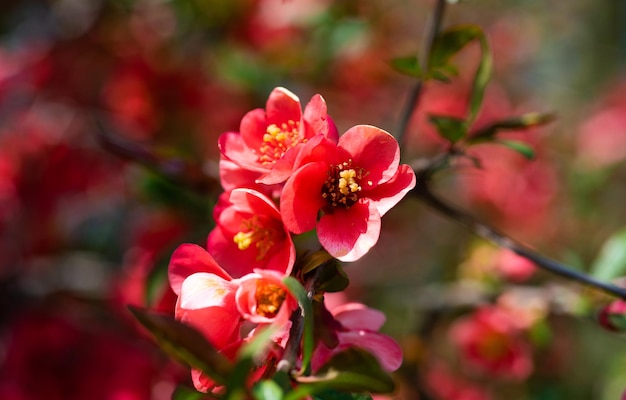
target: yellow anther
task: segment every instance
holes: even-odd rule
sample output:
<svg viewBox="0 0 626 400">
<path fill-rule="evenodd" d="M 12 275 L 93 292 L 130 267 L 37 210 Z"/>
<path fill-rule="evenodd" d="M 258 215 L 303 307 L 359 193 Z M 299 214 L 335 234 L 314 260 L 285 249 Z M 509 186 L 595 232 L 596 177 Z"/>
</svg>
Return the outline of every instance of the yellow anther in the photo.
<svg viewBox="0 0 626 400">
<path fill-rule="evenodd" d="M 246 250 L 251 245 L 253 241 L 254 231 L 249 231 L 251 232 L 239 232 L 233 237 L 233 241 L 238 245 L 239 250 Z"/>
</svg>

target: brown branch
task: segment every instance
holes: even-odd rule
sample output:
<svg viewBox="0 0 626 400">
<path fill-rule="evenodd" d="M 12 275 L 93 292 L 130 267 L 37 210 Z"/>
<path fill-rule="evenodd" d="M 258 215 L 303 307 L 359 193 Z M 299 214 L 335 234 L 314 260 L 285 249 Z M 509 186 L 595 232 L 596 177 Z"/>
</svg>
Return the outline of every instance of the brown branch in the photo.
<svg viewBox="0 0 626 400">
<path fill-rule="evenodd" d="M 422 71 L 428 71 L 429 59 L 432 48 L 435 41 L 440 32 L 446 6 L 446 0 L 437 0 L 427 31 L 427 35 L 425 39 L 421 53 L 421 67 Z M 397 141 L 402 144 L 407 132 L 409 122 L 413 113 L 419 102 L 423 88 L 424 81 L 420 78 L 412 88 L 401 117 L 397 132 Z"/>
<path fill-rule="evenodd" d="M 161 157 L 148 147 L 128 140 L 119 135 L 117 130 L 105 115 L 100 114 L 93 117 L 96 136 L 103 149 L 125 160 L 139 164 L 172 181 L 181 183 L 190 188 L 201 193 L 219 194 L 222 190 L 218 179 L 205 173 L 199 165 L 181 159 Z"/>
<path fill-rule="evenodd" d="M 565 278 L 599 290 L 610 295 L 626 300 L 626 289 L 604 282 L 597 280 L 566 265 L 549 258 L 515 241 L 503 233 L 479 221 L 469 214 L 445 202 L 431 192 L 428 179 L 430 173 L 427 169 L 415 172 L 418 178 L 418 184 L 412 193 L 415 197 L 447 217 L 463 225 L 477 235 L 492 242 L 500 247 L 508 249 L 529 260 L 542 269 Z"/>
</svg>

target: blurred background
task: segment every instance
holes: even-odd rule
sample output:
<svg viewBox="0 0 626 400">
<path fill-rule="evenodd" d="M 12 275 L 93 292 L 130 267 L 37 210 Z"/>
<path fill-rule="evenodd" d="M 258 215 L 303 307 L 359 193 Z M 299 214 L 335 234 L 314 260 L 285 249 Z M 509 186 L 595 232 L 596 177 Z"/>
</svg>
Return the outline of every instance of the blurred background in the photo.
<svg viewBox="0 0 626 400">
<path fill-rule="evenodd" d="M 230 0 L 2 0 L 0 14 L 0 398 L 12 400 L 49 399 L 169 399 L 178 384 L 189 384 L 184 368 L 169 361 L 138 328 L 126 310 L 127 303 L 172 312 L 175 299 L 166 282 L 167 263 L 174 248 L 184 242 L 203 244 L 213 224 L 212 206 L 221 189 L 214 179 L 218 160 L 217 137 L 225 131 L 238 131 L 241 118 L 250 109 L 263 106 L 272 88 L 282 85 L 297 94 L 305 105 L 314 93 L 321 93 L 341 133 L 355 124 L 373 124 L 395 134 L 413 81 L 390 68 L 390 59 L 419 52 L 434 0 Z M 494 71 L 476 127 L 532 111 L 557 113 L 556 121 L 542 128 L 506 134 L 530 144 L 537 154 L 533 161 L 499 145 L 475 146 L 470 152 L 482 160 L 482 169 L 466 165 L 436 175 L 434 190 L 513 237 L 549 256 L 608 281 L 626 274 L 626 96 L 626 3 L 619 1 L 470 0 L 448 5 L 443 25 L 477 24 L 487 32 L 494 56 Z M 364 259 L 344 266 L 351 281 L 346 297 L 383 310 L 388 316 L 383 331 L 395 337 L 404 348 L 405 364 L 394 376 L 399 384 L 395 399 L 619 399 L 626 386 L 626 343 L 621 335 L 603 330 L 595 314 L 611 299 L 536 270 L 523 260 L 489 245 L 415 200 L 409 198 L 385 216 L 380 242 Z M 469 46 L 455 58 L 460 74 L 450 83 L 428 82 L 402 145 L 404 162 L 437 154 L 446 146 L 426 120 L 428 113 L 463 115 L 480 48 Z"/>
</svg>

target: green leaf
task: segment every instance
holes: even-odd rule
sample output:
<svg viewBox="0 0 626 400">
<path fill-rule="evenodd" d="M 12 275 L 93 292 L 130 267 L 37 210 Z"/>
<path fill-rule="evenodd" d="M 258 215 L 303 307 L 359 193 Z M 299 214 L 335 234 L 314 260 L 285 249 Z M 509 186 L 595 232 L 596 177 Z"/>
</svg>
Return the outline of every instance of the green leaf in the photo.
<svg viewBox="0 0 626 400">
<path fill-rule="evenodd" d="M 481 59 L 473 80 L 469 103 L 469 114 L 467 120 L 469 126 L 474 121 L 482 104 L 483 99 L 486 86 L 491 76 L 493 60 L 487 39 L 481 29 L 478 38 L 481 48 Z"/>
<path fill-rule="evenodd" d="M 171 397 L 171 400 L 202 400 L 207 399 L 206 395 L 197 391 L 194 389 L 179 385 L 175 390 Z"/>
<path fill-rule="evenodd" d="M 429 114 L 429 120 L 436 128 L 440 136 L 452 143 L 454 143 L 466 136 L 467 132 L 467 126 L 464 120 L 456 117 L 439 115 Z"/>
<path fill-rule="evenodd" d="M 327 292 L 339 292 L 345 290 L 349 284 L 349 280 L 339 262 L 331 258 L 331 262 L 326 262 L 317 273 L 317 278 L 316 293 Z"/>
<path fill-rule="evenodd" d="M 555 119 L 555 115 L 551 113 L 528 113 L 523 115 L 502 120 L 495 122 L 488 126 L 475 132 L 468 138 L 467 143 L 478 143 L 492 140 L 500 131 L 515 130 L 522 130 L 541 125 L 547 124 Z"/>
<path fill-rule="evenodd" d="M 468 44 L 483 35 L 481 28 L 473 25 L 460 25 L 451 28 L 443 32 L 436 38 L 431 51 L 429 61 L 429 70 L 443 67 L 449 62 L 450 58 L 456 54 Z"/>
<path fill-rule="evenodd" d="M 306 254 L 298 263 L 303 274 L 308 273 L 312 271 L 316 268 L 333 259 L 334 259 L 328 252 L 324 250 L 319 250 L 321 251 L 311 252 Z"/>
<path fill-rule="evenodd" d="M 528 144 L 521 142 L 517 141 L 505 140 L 497 140 L 496 142 L 516 151 L 526 158 L 530 160 L 534 158 L 535 154 L 533 149 Z"/>
<path fill-rule="evenodd" d="M 615 330 L 619 332 L 625 332 L 626 330 L 626 315 L 622 314 L 609 313 L 607 316 Z"/>
<path fill-rule="evenodd" d="M 400 57 L 392 59 L 390 63 L 393 69 L 405 75 L 419 78 L 423 78 L 423 73 L 417 56 L 412 56 Z"/>
<path fill-rule="evenodd" d="M 203 335 L 193 328 L 176 320 L 170 316 L 148 312 L 144 309 L 132 306 L 127 306 L 136 319 L 146 327 L 154 336 L 162 349 L 175 359 L 201 371 L 210 376 L 217 382 L 222 384 L 226 382 L 226 377 L 230 375 L 233 368 L 232 363 L 207 341 Z"/>
<path fill-rule="evenodd" d="M 272 335 L 276 333 L 277 327 L 270 325 L 263 328 L 259 328 L 251 341 L 247 343 L 238 351 L 236 364 L 230 378 L 227 383 L 228 388 L 225 399 L 238 399 L 240 395 L 241 390 L 246 387 L 249 375 L 265 357 L 269 346 L 272 345 Z"/>
<path fill-rule="evenodd" d="M 293 277 L 285 277 L 283 282 L 290 292 L 297 300 L 300 305 L 304 319 L 304 327 L 302 351 L 302 365 L 300 374 L 306 374 L 310 369 L 310 364 L 314 347 L 313 317 L 313 313 L 311 301 L 304 287 Z"/>
<path fill-rule="evenodd" d="M 283 391 L 279 384 L 272 380 L 262 380 L 264 381 L 257 382 L 253 388 L 252 392 L 253 392 L 255 399 L 262 400 L 279 400 L 283 399 L 284 395 Z"/>
<path fill-rule="evenodd" d="M 372 400 L 372 395 L 365 393 L 348 393 L 335 391 L 331 390 L 328 390 L 323 392 L 313 395 L 313 400 Z"/>
<path fill-rule="evenodd" d="M 335 355 L 319 370 L 315 376 L 307 376 L 295 377 L 300 384 L 295 390 L 287 395 L 286 400 L 297 399 L 304 395 L 312 395 L 322 393 L 329 390 L 348 392 L 360 392 L 389 393 L 393 391 L 395 386 L 391 377 L 380 365 L 375 357 L 367 351 L 356 348 L 350 348 Z"/>
<path fill-rule="evenodd" d="M 601 249 L 591 268 L 591 275 L 596 279 L 608 282 L 618 277 L 626 275 L 626 229 L 622 229 L 614 234 L 606 240 Z"/>
</svg>

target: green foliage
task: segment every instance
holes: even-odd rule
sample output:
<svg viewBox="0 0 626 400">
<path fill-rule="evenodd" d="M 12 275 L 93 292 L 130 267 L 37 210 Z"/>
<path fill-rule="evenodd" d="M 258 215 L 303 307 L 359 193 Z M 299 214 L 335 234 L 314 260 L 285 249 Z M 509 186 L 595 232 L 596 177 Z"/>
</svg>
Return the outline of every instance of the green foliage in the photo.
<svg viewBox="0 0 626 400">
<path fill-rule="evenodd" d="M 523 130 L 542 125 L 552 122 L 555 118 L 555 115 L 551 113 L 534 113 L 528 113 L 517 117 L 513 117 L 495 122 L 475 132 L 467 139 L 467 143 L 478 143 L 493 140 L 500 131 Z"/>
<path fill-rule="evenodd" d="M 390 63 L 392 67 L 397 71 L 405 75 L 406 75 L 422 79 L 424 75 L 417 56 L 406 56 L 392 59 Z"/>
<path fill-rule="evenodd" d="M 180 322 L 169 316 L 149 312 L 144 309 L 132 306 L 127 306 L 134 317 L 148 329 L 156 339 L 161 348 L 173 358 L 192 367 L 200 370 L 210 376 L 218 383 L 225 383 L 233 370 L 233 364 L 210 344 L 201 333 L 191 327 Z"/>
<path fill-rule="evenodd" d="M 279 384 L 272 380 L 265 380 L 258 382 L 254 386 L 252 391 L 255 399 L 262 400 L 279 400 L 283 399 L 284 395 L 283 389 L 281 388 Z"/>
<path fill-rule="evenodd" d="M 330 392 L 361 392 L 388 393 L 393 391 L 395 386 L 393 381 L 389 374 L 383 370 L 375 357 L 366 351 L 355 348 L 350 348 L 335 355 L 313 376 L 303 376 L 295 379 L 300 383 L 296 389 L 285 397 L 288 400 L 300 399 L 307 395 L 314 395 L 323 396 Z M 317 397 L 322 399 L 341 398 L 345 397 Z"/>
<path fill-rule="evenodd" d="M 297 300 L 300 305 L 304 319 L 304 328 L 302 350 L 302 365 L 300 373 L 304 374 L 308 372 L 310 368 L 310 364 L 314 347 L 313 318 L 313 311 L 311 301 L 304 287 L 293 277 L 286 277 L 283 282 L 290 292 Z"/>
<path fill-rule="evenodd" d="M 501 144 L 517 152 L 529 160 L 534 158 L 535 154 L 533 149 L 527 144 L 522 142 L 509 140 L 497 140 L 496 142 Z"/>
<path fill-rule="evenodd" d="M 609 281 L 621 276 L 626 275 L 626 229 L 622 229 L 614 234 L 606 240 L 601 249 L 599 254 L 593 263 L 591 269 L 591 275 L 597 279 L 604 281 Z"/>
<path fill-rule="evenodd" d="M 467 125 L 465 120 L 454 117 L 438 115 L 429 115 L 429 120 L 436 128 L 441 137 L 445 138 L 451 143 L 455 143 L 464 138 L 467 133 Z"/>
</svg>

